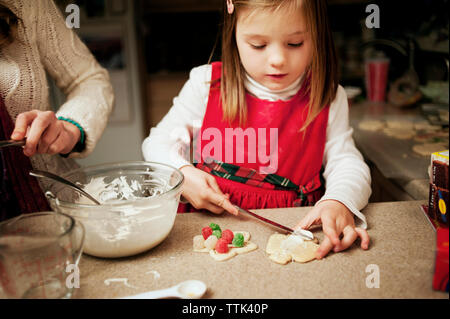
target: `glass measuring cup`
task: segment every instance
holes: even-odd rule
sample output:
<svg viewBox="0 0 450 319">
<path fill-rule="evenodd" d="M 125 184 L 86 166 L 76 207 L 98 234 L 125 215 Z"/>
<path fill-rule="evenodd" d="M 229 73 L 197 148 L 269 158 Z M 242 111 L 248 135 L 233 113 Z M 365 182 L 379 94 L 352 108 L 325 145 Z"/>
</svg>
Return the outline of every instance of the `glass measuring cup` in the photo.
<svg viewBox="0 0 450 319">
<path fill-rule="evenodd" d="M 81 223 L 77 222 L 71 217 L 64 214 L 52 212 L 38 212 L 40 213 L 24 214 L 12 219 L 0 223 L 0 283 L 7 298 L 35 298 L 40 299 L 49 298 L 53 299 L 60 298 L 71 298 L 74 289 L 79 281 L 77 267 L 83 248 L 85 231 Z"/>
</svg>

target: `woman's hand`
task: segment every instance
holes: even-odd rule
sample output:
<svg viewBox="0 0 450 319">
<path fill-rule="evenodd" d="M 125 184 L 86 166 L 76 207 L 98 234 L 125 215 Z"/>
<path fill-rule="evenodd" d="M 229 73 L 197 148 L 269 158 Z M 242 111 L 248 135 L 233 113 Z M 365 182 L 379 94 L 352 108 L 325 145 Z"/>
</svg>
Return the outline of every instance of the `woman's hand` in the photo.
<svg viewBox="0 0 450 319">
<path fill-rule="evenodd" d="M 325 236 L 316 253 L 316 258 L 320 259 L 327 255 L 332 250 L 338 252 L 346 249 L 352 245 L 355 240 L 359 237 L 361 238 L 361 248 L 365 250 L 369 248 L 369 237 L 367 231 L 361 228 L 355 226 L 353 214 L 348 210 L 346 206 L 335 200 L 324 200 L 318 204 L 296 225 L 295 229 L 301 228 L 303 229 L 307 229 L 314 225 L 322 225 Z M 340 239 L 341 233 L 342 235 L 342 239 Z"/>
<path fill-rule="evenodd" d="M 196 209 L 206 209 L 216 214 L 220 214 L 226 211 L 234 215 L 238 214 L 237 208 L 233 206 L 229 199 L 229 194 L 223 194 L 213 176 L 191 165 L 180 168 L 185 177 L 182 194 Z"/>
<path fill-rule="evenodd" d="M 24 147 L 24 155 L 31 156 L 37 153 L 58 154 L 56 153 L 66 154 L 70 152 L 79 140 L 81 134 L 78 128 L 69 122 L 58 120 L 54 112 L 49 111 L 31 110 L 33 111 L 24 112 L 18 115 L 16 121 L 14 130 L 11 136 L 12 140 L 23 140 L 26 136 L 26 143 Z"/>
</svg>

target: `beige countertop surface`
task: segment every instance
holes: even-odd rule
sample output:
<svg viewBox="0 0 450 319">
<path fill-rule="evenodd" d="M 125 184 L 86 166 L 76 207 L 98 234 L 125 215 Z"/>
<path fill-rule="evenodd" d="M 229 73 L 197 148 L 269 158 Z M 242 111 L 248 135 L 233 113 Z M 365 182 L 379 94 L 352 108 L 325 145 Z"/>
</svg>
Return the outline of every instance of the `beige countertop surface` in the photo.
<svg viewBox="0 0 450 319">
<path fill-rule="evenodd" d="M 326 258 L 303 264 L 293 262 L 286 265 L 280 265 L 271 261 L 264 252 L 269 236 L 276 232 L 274 228 L 247 216 L 234 217 L 228 214 L 218 215 L 195 213 L 177 215 L 173 229 L 167 238 L 158 246 L 144 253 L 131 257 L 116 259 L 104 259 L 83 255 L 80 261 L 80 288 L 75 289 L 74 298 L 118 298 L 157 289 L 166 288 L 185 280 L 196 279 L 204 281 L 208 288 L 204 298 L 234 299 L 239 298 L 259 299 L 348 298 L 448 298 L 448 294 L 432 290 L 436 241 L 436 233 L 419 207 L 427 201 L 371 203 L 363 211 L 367 217 L 371 242 L 369 250 L 363 251 L 356 243 L 345 252 L 329 254 Z M 197 253 L 192 251 L 192 238 L 211 222 L 219 224 L 222 229 L 245 230 L 251 233 L 251 241 L 258 245 L 258 249 L 222 262 L 215 261 L 206 253 Z M 293 227 L 311 208 L 296 208 L 253 210 L 259 214 Z M 369 265 L 375 265 L 379 270 L 379 288 L 367 288 L 366 283 L 367 278 L 374 275 Z M 113 278 L 127 278 L 128 286 L 121 282 L 110 282 L 109 286 L 104 281 Z M 321 229 L 313 232 L 322 241 L 323 235 Z"/>
</svg>

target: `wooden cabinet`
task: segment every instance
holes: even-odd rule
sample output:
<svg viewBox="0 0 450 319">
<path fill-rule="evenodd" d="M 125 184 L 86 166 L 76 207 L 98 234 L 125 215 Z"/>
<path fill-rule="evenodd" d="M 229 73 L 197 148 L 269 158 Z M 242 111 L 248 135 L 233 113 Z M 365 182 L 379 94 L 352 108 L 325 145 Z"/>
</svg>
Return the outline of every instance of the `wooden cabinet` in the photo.
<svg viewBox="0 0 450 319">
<path fill-rule="evenodd" d="M 147 103 L 147 107 L 145 108 L 146 124 L 145 131 L 149 133 L 150 128 L 156 126 L 158 123 L 170 109 L 172 105 L 174 97 L 176 97 L 187 80 L 189 76 L 189 72 L 172 72 L 170 73 L 163 73 L 153 74 L 148 77 L 146 85 Z"/>
</svg>

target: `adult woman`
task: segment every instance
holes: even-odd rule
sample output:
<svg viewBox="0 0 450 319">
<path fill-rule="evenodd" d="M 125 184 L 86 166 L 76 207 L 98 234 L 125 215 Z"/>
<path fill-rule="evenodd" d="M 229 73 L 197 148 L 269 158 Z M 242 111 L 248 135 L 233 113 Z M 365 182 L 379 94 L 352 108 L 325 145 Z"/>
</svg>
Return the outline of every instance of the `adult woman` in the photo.
<svg viewBox="0 0 450 319">
<path fill-rule="evenodd" d="M 2 182 L 0 190 L 0 219 L 8 218 L 18 214 L 48 209 L 48 205 L 34 178 L 28 176 L 28 171 L 31 167 L 59 173 L 77 167 L 72 158 L 84 157 L 92 152 L 104 129 L 113 104 L 113 92 L 107 71 L 100 66 L 84 44 L 80 40 L 73 31 L 66 26 L 64 19 L 52 0 L 35 1 L 31 0 L 0 0 L 0 91 L 1 122 L 0 139 L 26 139 L 26 144 L 23 150 L 11 147 L 2 149 L 0 164 Z M 57 85 L 68 98 L 55 114 L 51 111 L 46 72 L 54 79 Z"/>
</svg>

